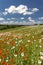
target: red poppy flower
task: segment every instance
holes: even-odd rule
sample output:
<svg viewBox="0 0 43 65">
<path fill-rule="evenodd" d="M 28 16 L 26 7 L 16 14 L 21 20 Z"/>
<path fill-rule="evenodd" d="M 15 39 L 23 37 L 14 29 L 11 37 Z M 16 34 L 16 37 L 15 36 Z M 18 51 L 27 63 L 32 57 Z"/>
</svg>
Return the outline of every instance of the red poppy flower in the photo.
<svg viewBox="0 0 43 65">
<path fill-rule="evenodd" d="M 4 62 L 4 65 L 10 65 L 6 62 Z"/>
</svg>

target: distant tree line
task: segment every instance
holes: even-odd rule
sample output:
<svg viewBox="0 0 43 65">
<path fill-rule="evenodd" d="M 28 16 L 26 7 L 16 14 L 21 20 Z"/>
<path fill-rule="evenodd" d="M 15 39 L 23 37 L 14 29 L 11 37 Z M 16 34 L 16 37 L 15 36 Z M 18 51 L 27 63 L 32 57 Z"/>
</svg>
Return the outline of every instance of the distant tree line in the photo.
<svg viewBox="0 0 43 65">
<path fill-rule="evenodd" d="M 0 25 L 0 30 L 8 29 L 13 28 L 24 26 L 26 25 Z M 38 24 L 40 25 L 43 25 L 43 24 Z M 35 25 L 39 25 L 37 24 L 35 24 Z"/>
<path fill-rule="evenodd" d="M 0 25 L 0 30 L 8 29 L 12 28 L 21 27 L 23 25 L 19 26 L 21 25 Z"/>
</svg>

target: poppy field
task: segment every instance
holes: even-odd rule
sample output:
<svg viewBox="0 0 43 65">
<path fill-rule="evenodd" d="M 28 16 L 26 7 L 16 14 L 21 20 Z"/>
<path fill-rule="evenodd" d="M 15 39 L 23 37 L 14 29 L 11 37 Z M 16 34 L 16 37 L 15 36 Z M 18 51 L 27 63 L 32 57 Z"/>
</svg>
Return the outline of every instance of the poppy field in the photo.
<svg viewBox="0 0 43 65">
<path fill-rule="evenodd" d="M 0 65 L 43 65 L 43 25 L 39 25 L 35 26 L 24 26 L 19 28 L 6 31 L 2 32 L 1 30 L 0 35 Z"/>
</svg>

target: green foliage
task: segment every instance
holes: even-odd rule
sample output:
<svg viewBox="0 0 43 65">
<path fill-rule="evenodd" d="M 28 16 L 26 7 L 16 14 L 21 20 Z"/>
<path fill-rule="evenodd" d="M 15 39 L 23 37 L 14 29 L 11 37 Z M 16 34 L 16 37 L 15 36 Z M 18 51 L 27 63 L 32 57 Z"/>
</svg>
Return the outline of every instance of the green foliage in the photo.
<svg viewBox="0 0 43 65">
<path fill-rule="evenodd" d="M 13 28 L 20 27 L 22 26 L 16 25 L 0 25 L 0 30 L 8 29 Z"/>
<path fill-rule="evenodd" d="M 43 31 L 42 30 L 41 35 L 43 35 Z"/>
<path fill-rule="evenodd" d="M 43 35 L 42 34 L 43 34 L 42 30 L 43 30 L 43 26 L 24 26 L 24 28 L 23 27 L 18 28 L 19 26 L 17 26 L 17 29 L 15 30 L 15 29 L 12 29 L 12 30 L 9 29 L 9 31 L 7 33 L 5 32 L 6 34 L 3 35 L 3 34 L 0 36 L 0 48 L 4 49 L 2 50 L 3 51 L 2 54 L 6 55 L 6 57 L 3 59 L 3 58 L 1 58 L 3 62 L 6 62 L 6 59 L 7 57 L 10 58 L 8 59 L 8 64 L 7 65 L 9 64 L 9 65 L 13 65 L 14 64 L 14 65 L 43 65 Z M 7 25 L 7 28 L 12 28 L 12 26 L 9 26 Z M 9 52 L 6 52 L 7 49 Z M 24 55 L 21 55 L 22 52 Z M 16 60 L 16 62 L 12 60 Z M 40 52 L 42 53 L 40 54 Z M 10 62 L 9 60 L 11 60 Z M 0 65 L 2 65 L 1 63 Z M 42 35 L 42 38 L 41 35 Z M 16 27 L 16 26 L 15 27 Z M 7 31 L 7 30 L 6 30 Z M 9 32 L 9 33 L 8 33 Z M 6 34 L 7 34 L 7 35 Z"/>
</svg>

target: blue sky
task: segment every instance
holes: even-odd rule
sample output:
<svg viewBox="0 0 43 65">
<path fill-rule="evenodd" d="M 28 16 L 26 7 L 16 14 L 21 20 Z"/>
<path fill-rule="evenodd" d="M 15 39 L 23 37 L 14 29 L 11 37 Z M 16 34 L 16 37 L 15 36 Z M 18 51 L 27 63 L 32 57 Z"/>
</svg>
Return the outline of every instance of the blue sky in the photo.
<svg viewBox="0 0 43 65">
<path fill-rule="evenodd" d="M 29 24 L 34 24 L 39 23 L 37 24 L 42 23 L 43 23 L 43 0 L 0 0 L 0 24 L 18 24 L 16 25 L 21 24 L 22 26 L 22 24 L 26 25 L 24 24 L 28 25 L 26 24 L 31 25 Z"/>
</svg>

